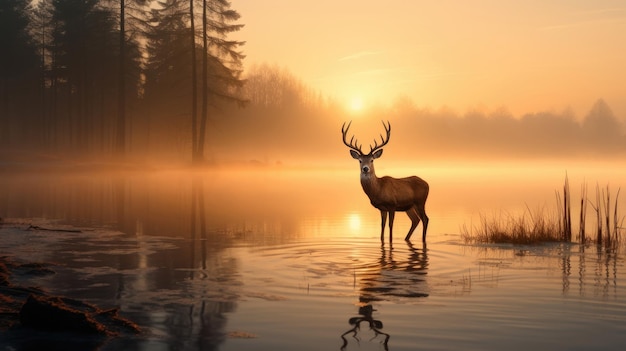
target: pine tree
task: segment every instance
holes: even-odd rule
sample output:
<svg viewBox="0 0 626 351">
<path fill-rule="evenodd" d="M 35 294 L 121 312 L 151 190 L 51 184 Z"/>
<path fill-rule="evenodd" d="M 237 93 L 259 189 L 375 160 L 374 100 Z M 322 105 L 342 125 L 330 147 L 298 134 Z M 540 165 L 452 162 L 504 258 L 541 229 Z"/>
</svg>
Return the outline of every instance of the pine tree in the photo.
<svg viewBox="0 0 626 351">
<path fill-rule="evenodd" d="M 236 94 L 238 88 L 242 87 L 244 81 L 240 78 L 242 61 L 245 56 L 238 50 L 244 43 L 240 41 L 228 40 L 228 34 L 238 31 L 242 28 L 243 24 L 232 24 L 241 17 L 236 11 L 231 9 L 231 3 L 226 0 L 203 0 L 202 23 L 202 37 L 203 41 L 202 62 L 202 104 L 201 119 L 198 131 L 197 143 L 194 147 L 195 153 L 194 159 L 198 162 L 204 161 L 204 155 L 206 128 L 208 117 L 208 99 L 222 98 L 228 101 L 242 104 L 246 102 Z M 208 80 L 210 75 L 212 79 L 210 87 Z"/>
</svg>

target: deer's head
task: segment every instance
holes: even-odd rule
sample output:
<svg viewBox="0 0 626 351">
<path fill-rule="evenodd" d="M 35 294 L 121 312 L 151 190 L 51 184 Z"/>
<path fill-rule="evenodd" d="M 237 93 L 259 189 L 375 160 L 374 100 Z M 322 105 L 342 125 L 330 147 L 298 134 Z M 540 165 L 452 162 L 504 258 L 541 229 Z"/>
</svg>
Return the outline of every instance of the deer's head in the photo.
<svg viewBox="0 0 626 351">
<path fill-rule="evenodd" d="M 386 132 L 386 138 L 381 134 L 381 142 L 380 146 L 375 138 L 374 145 L 370 145 L 370 151 L 368 154 L 364 154 L 361 149 L 361 146 L 353 135 L 348 143 L 347 135 L 351 122 L 346 125 L 345 122 L 342 127 L 343 143 L 350 148 L 350 153 L 353 158 L 358 160 L 360 164 L 360 170 L 362 175 L 375 174 L 374 169 L 374 160 L 378 158 L 382 155 L 383 151 L 382 147 L 386 145 L 389 141 L 391 129 L 389 121 L 386 125 L 383 120 L 383 125 Z"/>
</svg>

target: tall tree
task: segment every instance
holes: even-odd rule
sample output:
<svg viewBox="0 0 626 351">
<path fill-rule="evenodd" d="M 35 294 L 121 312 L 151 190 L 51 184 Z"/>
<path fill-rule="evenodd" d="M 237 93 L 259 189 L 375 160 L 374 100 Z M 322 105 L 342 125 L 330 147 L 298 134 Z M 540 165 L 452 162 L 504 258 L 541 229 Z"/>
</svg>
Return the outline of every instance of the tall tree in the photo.
<svg viewBox="0 0 626 351">
<path fill-rule="evenodd" d="M 198 138 L 197 131 L 197 69 L 195 35 L 196 37 L 195 28 L 195 21 L 194 0 L 189 0 L 190 26 L 190 36 L 191 70 L 192 70 L 191 77 L 191 87 L 192 91 L 191 100 L 191 120 L 192 146 L 191 150 L 192 156 L 192 162 L 198 162 L 198 157 L 196 147 Z"/>
<path fill-rule="evenodd" d="M 245 42 L 226 39 L 229 34 L 242 29 L 243 24 L 234 24 L 240 17 L 239 13 L 231 8 L 231 3 L 226 0 L 203 0 L 202 23 L 202 37 L 203 41 L 202 64 L 202 115 L 198 132 L 197 143 L 194 143 L 194 160 L 200 162 L 204 160 L 204 154 L 206 131 L 208 116 L 208 97 L 217 97 L 243 104 L 245 101 L 239 97 L 235 90 L 243 85 L 243 81 L 240 77 L 242 61 L 245 56 L 238 49 Z M 214 81 L 210 88 L 207 81 L 210 73 Z M 211 67 L 207 66 L 211 60 Z"/>
<path fill-rule="evenodd" d="M 37 72 L 38 62 L 35 46 L 28 31 L 30 4 L 29 0 L 1 0 L 0 5 L 0 48 L 3 52 L 0 56 L 0 143 L 9 143 L 18 139 L 24 126 L 29 124 L 19 119 L 31 118 L 34 112 L 30 110 L 28 102 L 38 98 L 31 93 L 38 90 L 33 88 L 37 86 L 38 76 Z"/>
<path fill-rule="evenodd" d="M 132 4 L 140 6 L 144 6 L 148 0 L 119 0 L 119 43 L 118 76 L 118 105 L 116 129 L 116 152 L 119 157 L 124 157 L 126 150 L 126 141 L 127 135 L 126 131 L 127 119 L 127 100 L 126 98 L 128 93 L 127 84 L 128 79 L 127 74 L 128 59 L 127 54 L 128 41 L 127 30 L 127 19 L 126 19 L 128 4 Z M 143 18 L 143 10 L 133 9 L 140 14 L 139 18 Z"/>
<path fill-rule="evenodd" d="M 239 29 L 242 25 L 231 25 L 226 22 L 238 19 L 238 14 L 228 8 L 229 3 L 213 0 L 203 3 L 202 12 L 198 14 L 197 0 L 162 0 L 153 10 L 153 25 L 148 42 L 148 60 L 145 89 L 147 106 L 153 111 L 150 124 L 154 128 L 161 120 L 162 126 L 157 128 L 163 130 L 159 135 L 158 139 L 161 144 L 182 126 L 191 131 L 183 140 L 191 142 L 191 159 L 195 164 L 203 161 L 209 99 L 222 98 L 231 101 L 244 102 L 238 96 L 237 88 L 244 83 L 240 78 L 243 55 L 235 49 L 243 43 L 225 40 L 226 34 Z M 196 30 L 196 19 L 204 18 L 201 30 Z M 202 98 L 202 116 L 198 119 L 198 104 Z M 178 146 L 188 148 L 188 144 L 182 145 L 180 137 L 175 137 Z M 181 105 L 183 95 L 187 100 L 186 106 Z M 189 116 L 186 121 L 179 120 L 182 115 Z M 198 79 L 203 83 L 199 92 Z M 198 39 L 202 39 L 202 44 L 198 45 Z M 202 63 L 202 70 L 196 68 Z M 151 128 L 153 135 L 157 131 Z"/>
<path fill-rule="evenodd" d="M 94 55 L 95 43 L 106 44 L 95 40 L 96 31 L 108 31 L 97 22 L 105 18 L 96 15 L 98 0 L 83 0 L 79 1 L 63 0 L 53 0 L 54 9 L 53 16 L 55 24 L 53 31 L 53 45 L 56 67 L 57 82 L 59 86 L 58 94 L 59 104 L 62 111 L 60 115 L 65 119 L 62 123 L 64 128 L 63 133 L 67 143 L 65 147 L 86 151 L 87 147 L 86 143 L 89 131 L 87 129 L 87 119 L 91 118 L 91 94 L 94 84 L 95 72 L 109 65 L 110 60 L 100 61 L 105 56 L 109 56 L 111 52 L 102 52 L 102 56 Z"/>
<path fill-rule="evenodd" d="M 624 150 L 624 138 L 622 121 L 619 120 L 608 105 L 603 99 L 599 99 L 594 104 L 589 112 L 585 117 L 582 124 L 583 132 L 586 140 L 593 148 L 607 151 Z"/>
<path fill-rule="evenodd" d="M 96 152 L 109 152 L 115 149 L 117 100 L 118 96 L 119 52 L 119 33 L 116 13 L 113 9 L 104 7 L 100 0 L 53 0 L 53 23 L 51 52 L 54 58 L 55 83 L 58 87 L 57 99 L 60 111 L 59 120 L 65 148 L 87 155 Z M 136 69 L 128 70 L 129 62 L 136 66 L 139 64 L 139 54 L 136 42 L 125 41 L 126 53 L 124 63 L 126 70 L 125 78 L 128 79 L 129 72 L 135 73 Z"/>
<path fill-rule="evenodd" d="M 126 0 L 120 0 L 120 17 L 119 21 L 120 25 L 119 34 L 119 58 L 118 67 L 119 71 L 118 78 L 118 113 L 117 122 L 116 145 L 116 152 L 119 157 L 124 157 L 126 145 L 126 84 L 125 61 L 126 41 L 125 20 Z"/>
<path fill-rule="evenodd" d="M 147 35 L 147 62 L 145 72 L 144 96 L 145 118 L 143 129 L 145 133 L 145 144 L 151 151 L 155 151 L 162 155 L 183 147 L 188 148 L 190 126 L 191 106 L 189 98 L 192 94 L 190 80 L 192 76 L 189 60 L 191 47 L 189 36 L 189 17 L 188 0 L 162 0 L 151 10 L 150 29 Z"/>
<path fill-rule="evenodd" d="M 42 137 L 47 147 L 51 146 L 51 142 L 54 135 L 55 127 L 54 123 L 55 113 L 54 105 L 51 104 L 53 95 L 48 93 L 54 89 L 52 77 L 50 74 L 52 65 L 52 58 L 50 54 L 50 44 L 52 40 L 51 32 L 53 24 L 52 17 L 53 9 L 52 4 L 52 0 L 40 0 L 32 11 L 31 20 L 31 34 L 38 48 L 40 63 L 40 84 L 39 89 L 40 99 L 41 127 L 43 130 Z"/>
</svg>

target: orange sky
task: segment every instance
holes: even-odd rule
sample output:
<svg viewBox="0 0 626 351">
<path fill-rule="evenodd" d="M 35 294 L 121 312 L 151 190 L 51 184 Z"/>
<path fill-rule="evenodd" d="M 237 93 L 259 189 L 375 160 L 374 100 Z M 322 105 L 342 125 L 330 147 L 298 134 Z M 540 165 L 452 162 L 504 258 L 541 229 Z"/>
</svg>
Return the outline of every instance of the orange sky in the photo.
<svg viewBox="0 0 626 351">
<path fill-rule="evenodd" d="M 388 104 L 401 95 L 408 96 L 420 107 L 438 108 L 446 106 L 460 113 L 473 109 L 491 111 L 503 106 L 516 116 L 529 112 L 549 111 L 560 112 L 570 106 L 578 116 L 584 115 L 598 98 L 604 98 L 617 116 L 626 119 L 626 3 L 622 0 L 534 0 L 516 1 L 494 0 L 463 1 L 391 0 L 232 0 L 232 7 L 242 15 L 240 22 L 247 26 L 234 37 L 247 41 L 243 48 L 247 66 L 257 63 L 270 63 L 286 68 L 308 85 L 347 104 L 354 99 L 362 99 L 365 105 L 376 103 Z"/>
</svg>

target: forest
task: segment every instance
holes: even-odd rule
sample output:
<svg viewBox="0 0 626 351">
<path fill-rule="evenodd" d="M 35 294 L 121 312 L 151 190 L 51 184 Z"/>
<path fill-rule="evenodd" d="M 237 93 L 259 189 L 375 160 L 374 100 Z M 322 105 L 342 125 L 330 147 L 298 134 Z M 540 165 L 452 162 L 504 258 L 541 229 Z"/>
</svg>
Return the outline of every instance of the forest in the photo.
<svg viewBox="0 0 626 351">
<path fill-rule="evenodd" d="M 245 65 L 245 42 L 230 38 L 245 25 L 233 2 L 225 0 L 4 0 L 0 2 L 0 147 L 0 163 L 69 160 L 144 162 L 166 162 L 190 164 L 306 164 L 312 159 L 325 163 L 347 155 L 340 138 L 341 123 L 352 119 L 359 120 L 352 125 L 365 146 L 381 131 L 380 120 L 390 120 L 394 134 L 389 147 L 398 158 L 425 159 L 523 158 L 604 157 L 622 156 L 626 151 L 626 130 L 623 116 L 615 116 L 607 102 L 599 98 L 584 116 L 577 116 L 571 110 L 535 112 L 513 117 L 504 107 L 495 111 L 471 110 L 461 113 L 446 108 L 432 109 L 417 106 L 410 97 L 399 97 L 389 105 L 372 107 L 357 114 L 349 111 L 337 101 L 309 87 L 286 69 L 274 64 Z M 357 125 L 370 125 L 366 131 Z"/>
</svg>

